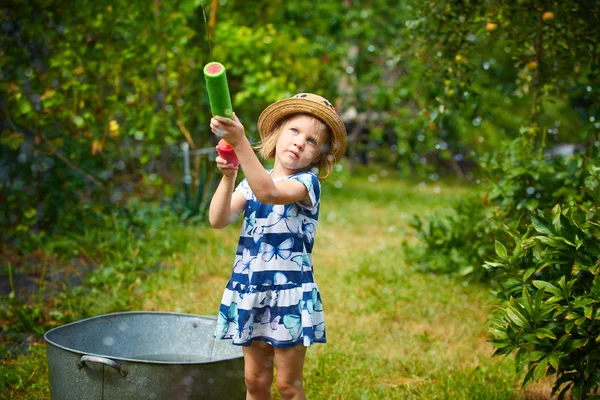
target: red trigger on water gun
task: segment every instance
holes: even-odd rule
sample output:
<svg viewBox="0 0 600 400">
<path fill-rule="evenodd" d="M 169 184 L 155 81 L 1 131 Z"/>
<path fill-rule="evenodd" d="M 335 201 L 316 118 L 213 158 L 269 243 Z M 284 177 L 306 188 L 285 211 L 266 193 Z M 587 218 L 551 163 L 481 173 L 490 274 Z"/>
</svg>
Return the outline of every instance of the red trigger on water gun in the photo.
<svg viewBox="0 0 600 400">
<path fill-rule="evenodd" d="M 218 143 L 217 147 L 217 151 L 220 157 L 226 160 L 227 164 L 233 164 L 234 167 L 237 167 L 239 165 L 239 161 L 231 145 L 222 138 Z"/>
</svg>

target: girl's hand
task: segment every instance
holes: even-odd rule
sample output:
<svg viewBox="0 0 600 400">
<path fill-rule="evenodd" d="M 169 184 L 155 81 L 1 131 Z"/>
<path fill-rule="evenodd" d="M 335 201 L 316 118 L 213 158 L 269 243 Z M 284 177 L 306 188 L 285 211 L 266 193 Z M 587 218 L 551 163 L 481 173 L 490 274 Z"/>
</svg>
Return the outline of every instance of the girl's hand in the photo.
<svg viewBox="0 0 600 400">
<path fill-rule="evenodd" d="M 216 162 L 217 168 L 221 171 L 224 176 L 231 178 L 235 178 L 238 170 L 238 166 L 233 166 L 233 164 L 227 164 L 226 160 L 219 156 L 217 156 L 215 160 Z"/>
<path fill-rule="evenodd" d="M 232 120 L 226 117 L 216 116 L 211 119 L 210 123 L 211 131 L 216 135 L 228 142 L 234 147 L 245 138 L 245 131 L 243 126 L 234 112 L 234 119 Z"/>
</svg>

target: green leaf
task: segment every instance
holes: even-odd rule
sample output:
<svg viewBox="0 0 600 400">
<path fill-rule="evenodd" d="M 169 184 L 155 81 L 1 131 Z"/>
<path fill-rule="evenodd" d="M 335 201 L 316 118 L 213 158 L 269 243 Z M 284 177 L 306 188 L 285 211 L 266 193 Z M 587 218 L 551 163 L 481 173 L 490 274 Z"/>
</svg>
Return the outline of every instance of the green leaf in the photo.
<svg viewBox="0 0 600 400">
<path fill-rule="evenodd" d="M 585 346 L 588 343 L 589 339 L 590 338 L 582 338 L 580 339 L 576 339 L 569 342 L 567 347 L 568 347 L 573 350 L 578 349 Z"/>
<path fill-rule="evenodd" d="M 537 381 L 544 376 L 545 376 L 547 366 L 549 361 L 548 357 L 546 357 L 541 360 L 535 368 L 534 373 L 534 380 Z"/>
<path fill-rule="evenodd" d="M 513 307 L 509 305 L 506 310 L 508 318 L 515 324 L 520 327 L 529 327 L 530 329 L 530 325 L 527 319 L 518 311 Z"/>
<path fill-rule="evenodd" d="M 532 283 L 539 289 L 544 289 L 549 292 L 557 296 L 562 296 L 563 294 L 561 290 L 557 287 L 553 285 L 548 282 L 540 280 L 534 280 Z"/>
<path fill-rule="evenodd" d="M 546 338 L 556 339 L 556 337 L 553 332 L 549 329 L 545 328 L 537 328 L 535 331 L 535 335 L 539 338 L 541 339 Z"/>
<path fill-rule="evenodd" d="M 555 370 L 559 371 L 559 359 L 558 355 L 554 352 L 548 356 L 548 358 L 549 362 Z"/>
<path fill-rule="evenodd" d="M 528 271 L 527 269 L 523 275 L 523 282 L 526 282 L 529 278 L 536 270 L 535 268 L 529 268 Z"/>
<path fill-rule="evenodd" d="M 508 259 L 508 255 L 507 251 L 505 247 L 502 243 L 497 240 L 495 242 L 495 250 L 497 255 L 503 260 L 504 260 Z"/>
<path fill-rule="evenodd" d="M 535 230 L 542 234 L 550 237 L 554 236 L 554 233 L 551 224 L 546 220 L 542 217 L 537 215 L 533 215 L 532 218 L 531 223 Z"/>
<path fill-rule="evenodd" d="M 524 284 L 522 291 L 522 295 L 521 302 L 523 306 L 527 312 L 529 316 L 533 319 L 534 315 L 534 311 L 532 305 L 531 298 L 527 289 L 525 285 Z"/>
<path fill-rule="evenodd" d="M 523 364 L 527 364 L 531 362 L 536 361 L 542 358 L 547 356 L 547 353 L 543 351 L 533 351 L 523 356 L 521 363 L 522 362 Z"/>
</svg>

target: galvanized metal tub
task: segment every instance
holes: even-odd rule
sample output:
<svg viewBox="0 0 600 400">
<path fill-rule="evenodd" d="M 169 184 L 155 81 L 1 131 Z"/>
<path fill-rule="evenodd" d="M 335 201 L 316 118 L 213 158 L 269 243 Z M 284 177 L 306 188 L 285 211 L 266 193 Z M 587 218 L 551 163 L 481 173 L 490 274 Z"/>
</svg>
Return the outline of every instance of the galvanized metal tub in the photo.
<svg viewBox="0 0 600 400">
<path fill-rule="evenodd" d="M 217 318 L 187 314 L 158 312 L 126 312 L 103 315 L 68 324 L 48 331 L 45 335 L 51 392 L 52 398 L 56 400 L 83 399 L 87 400 L 150 399 L 245 399 L 245 392 L 242 350 L 228 342 L 212 338 Z"/>
</svg>

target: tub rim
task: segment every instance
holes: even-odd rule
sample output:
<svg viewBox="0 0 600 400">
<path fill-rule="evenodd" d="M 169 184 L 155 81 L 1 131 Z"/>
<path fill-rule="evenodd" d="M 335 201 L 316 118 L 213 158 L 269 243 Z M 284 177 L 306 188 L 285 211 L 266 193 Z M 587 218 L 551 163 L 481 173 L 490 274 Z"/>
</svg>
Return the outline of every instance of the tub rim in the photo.
<svg viewBox="0 0 600 400">
<path fill-rule="evenodd" d="M 135 314 L 151 314 L 170 315 L 199 318 L 216 321 L 217 317 L 185 313 L 173 312 L 149 311 L 127 311 L 125 312 L 117 312 L 99 315 L 76 321 L 53 328 L 44 333 L 44 339 L 46 343 L 65 351 L 83 356 L 86 355 L 101 357 L 106 359 L 123 361 L 135 363 L 150 364 L 173 365 L 200 365 L 215 364 L 243 358 L 243 355 L 216 360 L 206 361 L 164 361 L 142 360 L 132 358 L 108 356 L 101 354 L 86 352 L 61 345 L 50 339 L 47 336 L 61 329 L 88 322 L 91 320 L 100 319 L 113 316 L 125 316 Z M 213 337 L 214 341 L 219 340 Z"/>
</svg>

